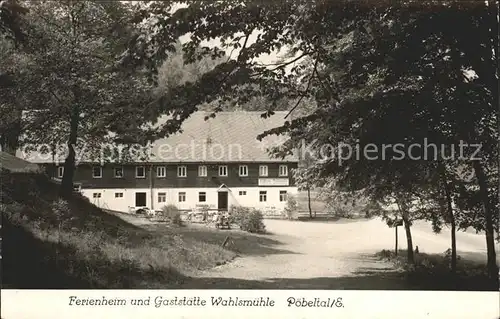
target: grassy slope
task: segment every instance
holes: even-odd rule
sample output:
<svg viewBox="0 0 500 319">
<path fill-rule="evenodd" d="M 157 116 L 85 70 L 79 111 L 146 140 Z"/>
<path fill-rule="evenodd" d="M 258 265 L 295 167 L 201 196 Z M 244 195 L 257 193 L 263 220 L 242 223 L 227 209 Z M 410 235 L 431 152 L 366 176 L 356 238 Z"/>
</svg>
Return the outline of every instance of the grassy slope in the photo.
<svg viewBox="0 0 500 319">
<path fill-rule="evenodd" d="M 146 288 L 152 285 L 165 288 L 176 285 L 185 279 L 184 274 L 199 269 L 206 269 L 233 259 L 235 254 L 216 245 L 178 235 L 175 226 L 166 227 L 160 232 L 152 232 L 135 226 L 113 215 L 106 213 L 90 203 L 82 196 L 76 195 L 67 201 L 62 201 L 58 196 L 57 186 L 41 175 L 20 173 L 14 174 L 2 172 L 0 190 L 1 194 L 2 226 L 2 288 Z"/>
</svg>

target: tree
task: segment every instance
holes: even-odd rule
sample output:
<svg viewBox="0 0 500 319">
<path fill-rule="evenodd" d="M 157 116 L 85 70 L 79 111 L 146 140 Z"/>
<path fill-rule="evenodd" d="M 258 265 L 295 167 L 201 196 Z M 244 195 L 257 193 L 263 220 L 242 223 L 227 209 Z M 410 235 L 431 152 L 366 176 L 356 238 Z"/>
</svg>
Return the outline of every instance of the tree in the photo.
<svg viewBox="0 0 500 319">
<path fill-rule="evenodd" d="M 21 5 L 18 1 L 14 0 L 2 0 L 0 3 L 0 35 L 15 42 L 22 42 L 25 38 L 25 34 L 22 27 L 22 16 L 27 13 L 27 8 Z"/>
<path fill-rule="evenodd" d="M 223 48 L 233 47 L 239 50 L 238 56 L 208 72 L 195 83 L 186 85 L 164 99 L 170 106 L 159 107 L 160 111 L 177 112 L 180 120 L 164 130 L 173 130 L 201 104 L 219 99 L 225 101 L 246 101 L 261 94 L 273 102 L 285 98 L 298 101 L 291 109 L 297 108 L 303 98 L 313 98 L 318 108 L 310 114 L 289 121 L 282 127 L 262 134 L 287 134 L 291 137 L 280 154 L 290 153 L 302 139 L 319 141 L 313 149 L 319 151 L 325 145 L 330 145 L 328 153 L 338 156 L 325 156 L 309 169 L 317 182 L 334 176 L 337 186 L 347 191 L 364 190 L 372 200 L 396 197 L 405 225 L 410 255 L 411 245 L 410 221 L 419 215 L 412 210 L 414 199 L 427 195 L 437 184 L 442 172 L 435 163 L 441 161 L 454 172 L 459 164 L 475 172 L 478 191 L 474 211 L 481 211 L 483 222 L 477 223 L 470 218 L 462 220 L 485 229 L 488 254 L 489 274 L 493 280 L 498 281 L 498 271 L 495 259 L 494 234 L 495 223 L 493 178 L 498 170 L 498 119 L 497 108 L 498 30 L 497 11 L 493 2 L 473 2 L 451 1 L 444 3 L 405 1 L 393 7 L 382 1 L 375 5 L 362 1 L 283 1 L 276 3 L 218 1 L 214 2 L 192 1 L 186 8 L 172 10 L 172 3 L 154 3 L 142 12 L 161 18 L 154 23 L 158 36 L 150 41 L 155 49 L 150 51 L 130 50 L 131 56 L 160 62 L 167 46 L 181 36 L 189 33 L 191 39 L 183 45 L 189 59 L 195 60 L 202 56 L 219 54 L 220 49 L 203 48 L 197 52 L 193 49 L 206 40 L 220 38 Z M 432 160 L 424 159 L 424 149 L 410 151 L 418 160 L 409 159 L 395 160 L 400 153 L 391 148 L 384 159 L 372 160 L 352 158 L 344 145 L 356 145 L 362 150 L 371 145 L 402 145 L 406 151 L 413 144 L 422 144 L 425 139 L 437 145 L 456 146 L 463 142 L 469 145 L 482 143 L 481 161 L 466 156 L 455 162 L 436 150 L 430 154 Z M 261 55 L 280 49 L 286 50 L 294 57 L 273 66 L 263 66 L 255 60 Z M 293 65 L 305 57 L 312 61 L 307 65 Z M 272 104 L 263 116 L 272 116 L 274 108 Z M 256 39 L 251 44 L 250 37 L 256 34 Z M 444 214 L 430 214 L 433 219 Z"/>
<path fill-rule="evenodd" d="M 27 13 L 27 9 L 14 0 L 8 0 L 6 1 L 0 1 L 0 34 L 3 38 L 0 38 L 1 57 L 4 57 L 11 46 L 18 46 L 24 42 L 25 38 L 25 33 L 23 29 L 22 17 Z M 17 147 L 18 136 L 20 132 L 20 113 L 13 109 L 6 111 L 3 106 L 0 110 L 2 116 L 3 122 L 0 126 L 0 145 L 1 149 L 9 153 L 14 154 Z M 7 90 L 11 90 L 15 83 L 15 78 L 13 74 L 5 72 L 3 68 L 0 72 L 0 96 L 4 101 L 9 99 L 5 95 Z"/>
<path fill-rule="evenodd" d="M 126 49 L 134 31 L 128 26 L 132 11 L 126 5 L 120 2 L 78 1 L 47 1 L 29 3 L 27 17 L 29 23 L 26 28 L 27 38 L 25 50 L 12 53 L 11 60 L 21 56 L 25 66 L 14 63 L 11 68 L 24 71 L 31 84 L 15 94 L 16 99 L 21 98 L 31 102 L 22 106 L 22 111 L 29 115 L 23 120 L 23 143 L 35 147 L 41 144 L 66 145 L 67 151 L 61 190 L 63 195 L 71 193 L 73 188 L 73 176 L 76 160 L 76 148 L 86 150 L 87 159 L 95 159 L 92 154 L 98 153 L 103 144 L 112 141 L 122 141 L 134 136 L 135 140 L 142 141 L 145 134 L 137 124 L 149 120 L 147 107 L 153 87 L 148 82 L 144 72 L 137 69 L 126 68 L 118 63 L 120 56 Z"/>
</svg>

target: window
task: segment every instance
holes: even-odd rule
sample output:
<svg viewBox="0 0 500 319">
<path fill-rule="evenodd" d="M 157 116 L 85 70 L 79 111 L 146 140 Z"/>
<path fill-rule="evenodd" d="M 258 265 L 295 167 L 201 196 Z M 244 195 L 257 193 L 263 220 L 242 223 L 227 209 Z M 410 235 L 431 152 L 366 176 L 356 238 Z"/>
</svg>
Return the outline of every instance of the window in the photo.
<svg viewBox="0 0 500 319">
<path fill-rule="evenodd" d="M 259 176 L 268 176 L 268 166 L 266 165 L 260 165 L 259 170 Z"/>
<path fill-rule="evenodd" d="M 288 176 L 288 169 L 287 165 L 280 165 L 279 168 L 279 176 Z"/>
<path fill-rule="evenodd" d="M 207 176 L 207 166 L 203 165 L 200 165 L 198 168 L 198 176 L 205 177 L 203 176 Z"/>
<path fill-rule="evenodd" d="M 181 202 L 185 202 L 186 200 L 186 193 L 184 192 L 179 192 L 178 197 L 178 201 Z"/>
<path fill-rule="evenodd" d="M 115 198 L 123 198 L 123 193 L 115 193 Z"/>
<path fill-rule="evenodd" d="M 199 192 L 199 202 L 206 202 L 206 192 Z"/>
<path fill-rule="evenodd" d="M 279 198 L 280 202 L 285 202 L 287 199 L 287 191 L 280 191 L 279 194 Z"/>
<path fill-rule="evenodd" d="M 166 193 L 164 192 L 159 192 L 158 195 L 158 201 L 159 203 L 163 203 L 166 202 Z"/>
<path fill-rule="evenodd" d="M 240 165 L 239 168 L 239 176 L 248 176 L 248 166 L 246 165 Z"/>
<path fill-rule="evenodd" d="M 227 166 L 223 165 L 222 165 L 220 166 L 219 167 L 219 176 L 228 176 L 227 171 Z"/>
<path fill-rule="evenodd" d="M 98 166 L 94 166 L 92 170 L 93 178 L 102 178 L 102 167 Z"/>
<path fill-rule="evenodd" d="M 186 177 L 187 175 L 187 170 L 186 166 L 178 166 L 177 171 L 177 176 L 180 177 Z"/>
<path fill-rule="evenodd" d="M 101 198 L 101 193 L 93 193 L 93 198 Z"/>
<path fill-rule="evenodd" d="M 145 171 L 145 167 L 143 166 L 137 166 L 136 169 L 136 178 L 145 178 L 146 173 Z"/>
<path fill-rule="evenodd" d="M 246 195 L 246 191 L 239 191 L 239 195 L 242 196 Z"/>
<path fill-rule="evenodd" d="M 115 167 L 114 170 L 114 177 L 117 178 L 123 178 L 124 174 L 123 173 L 123 167 Z"/>
<path fill-rule="evenodd" d="M 259 194 L 259 201 L 262 202 L 266 202 L 267 200 L 267 191 L 260 191 Z"/>
<path fill-rule="evenodd" d="M 157 177 L 163 178 L 161 177 L 166 177 L 166 168 L 163 166 L 159 166 L 161 167 L 157 167 Z"/>
<path fill-rule="evenodd" d="M 60 178 L 62 178 L 64 173 L 64 168 L 63 166 L 59 166 L 57 170 L 57 176 Z"/>
<path fill-rule="evenodd" d="M 81 190 L 81 185 L 79 184 L 74 184 L 73 187 L 73 191 L 76 192 L 80 192 Z"/>
</svg>

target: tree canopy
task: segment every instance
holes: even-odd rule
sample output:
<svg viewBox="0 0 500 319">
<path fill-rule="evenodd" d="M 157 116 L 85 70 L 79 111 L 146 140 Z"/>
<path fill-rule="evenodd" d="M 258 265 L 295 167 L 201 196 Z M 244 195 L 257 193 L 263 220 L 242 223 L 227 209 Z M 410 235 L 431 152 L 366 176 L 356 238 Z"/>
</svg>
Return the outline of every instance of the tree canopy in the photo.
<svg viewBox="0 0 500 319">
<path fill-rule="evenodd" d="M 401 1 L 396 4 L 388 1 L 292 1 L 266 2 L 250 1 L 192 1 L 183 8 L 172 2 L 152 2 L 140 11 L 138 20 L 149 21 L 154 34 L 128 52 L 138 61 L 149 61 L 150 66 L 163 60 L 172 43 L 180 37 L 189 37 L 182 46 L 187 60 L 193 61 L 206 56 L 220 56 L 221 51 L 237 50 L 237 54 L 199 78 L 196 82 L 178 88 L 157 105 L 159 111 L 178 115 L 178 121 L 164 130 L 174 130 L 202 104 L 216 100 L 240 104 L 258 96 L 270 101 L 264 116 L 271 116 L 282 99 L 297 101 L 289 106 L 291 112 L 306 99 L 314 101 L 314 110 L 288 120 L 285 125 L 261 134 L 288 134 L 290 140 L 273 153 L 278 156 L 294 151 L 301 141 L 316 142 L 310 149 L 317 160 L 301 172 L 317 185 L 334 184 L 343 191 L 353 192 L 362 190 L 373 200 L 397 199 L 407 225 L 416 216 L 410 209 L 416 198 L 432 198 L 437 201 L 447 198 L 449 208 L 439 218 L 450 222 L 449 214 L 457 211 L 457 203 L 465 201 L 459 211 L 467 210 L 460 223 L 486 231 L 490 275 L 497 277 L 493 236 L 498 220 L 494 211 L 498 211 L 498 186 L 494 179 L 498 176 L 498 6 L 493 1 Z M 258 57 L 281 50 L 286 52 L 289 58 L 272 65 L 262 65 Z M 361 156 L 348 156 L 346 145 L 360 148 Z M 203 45 L 216 39 L 222 44 L 217 48 Z M 482 222 L 477 222 L 473 207 L 482 212 Z M 475 177 L 473 184 L 463 178 L 464 173 Z M 362 151 L 374 146 L 379 147 L 368 155 Z M 460 157 L 457 153 L 461 144 L 467 145 Z M 429 149 L 422 146 L 426 143 L 437 146 Z M 448 193 L 438 192 L 446 184 Z M 437 219 L 435 214 L 421 217 Z"/>
</svg>

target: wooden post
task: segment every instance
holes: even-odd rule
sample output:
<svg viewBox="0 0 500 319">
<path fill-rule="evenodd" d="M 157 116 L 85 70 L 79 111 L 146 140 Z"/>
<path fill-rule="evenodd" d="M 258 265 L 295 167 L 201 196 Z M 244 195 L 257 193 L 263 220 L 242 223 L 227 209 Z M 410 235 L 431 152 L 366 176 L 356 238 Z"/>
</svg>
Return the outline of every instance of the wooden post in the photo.
<svg viewBox="0 0 500 319">
<path fill-rule="evenodd" d="M 307 189 L 308 205 L 309 216 L 311 220 L 313 218 L 311 205 L 310 188 L 309 184 L 308 182 Z"/>
<path fill-rule="evenodd" d="M 224 241 L 221 246 L 222 247 L 224 248 L 229 240 L 230 238 L 230 236 L 226 236 L 225 240 Z"/>
</svg>

